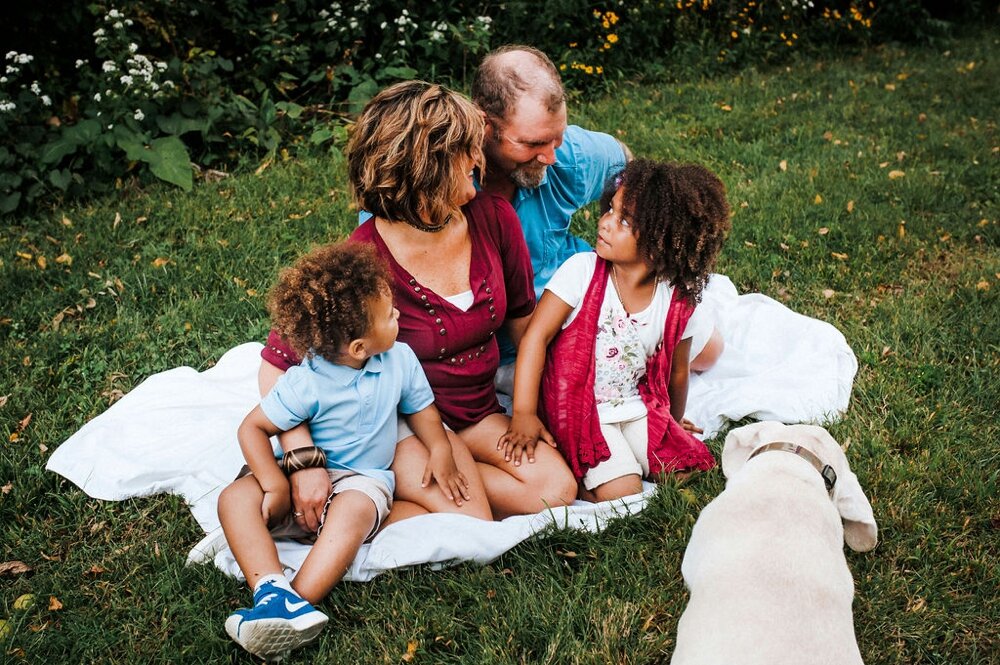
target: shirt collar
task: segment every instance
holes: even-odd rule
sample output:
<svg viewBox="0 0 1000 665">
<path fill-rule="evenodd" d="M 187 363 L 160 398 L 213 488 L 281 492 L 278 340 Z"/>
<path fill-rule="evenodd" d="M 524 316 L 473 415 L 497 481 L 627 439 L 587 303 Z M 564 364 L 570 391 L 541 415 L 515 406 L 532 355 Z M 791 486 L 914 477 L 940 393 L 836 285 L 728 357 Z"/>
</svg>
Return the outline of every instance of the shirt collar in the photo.
<svg viewBox="0 0 1000 665">
<path fill-rule="evenodd" d="M 316 355 L 307 358 L 306 362 L 311 370 L 341 386 L 348 386 L 364 374 L 380 374 L 384 365 L 383 354 L 378 354 L 368 359 L 364 366 L 360 369 L 355 369 L 346 365 L 333 363 L 320 356 Z"/>
</svg>

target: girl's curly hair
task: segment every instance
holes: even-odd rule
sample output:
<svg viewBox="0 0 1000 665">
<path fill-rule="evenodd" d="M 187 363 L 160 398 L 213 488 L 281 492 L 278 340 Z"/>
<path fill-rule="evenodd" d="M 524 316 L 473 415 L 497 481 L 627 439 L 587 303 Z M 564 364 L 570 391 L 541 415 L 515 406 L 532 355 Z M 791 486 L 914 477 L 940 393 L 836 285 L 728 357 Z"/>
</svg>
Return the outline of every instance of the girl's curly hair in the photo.
<svg viewBox="0 0 1000 665">
<path fill-rule="evenodd" d="M 700 165 L 659 162 L 646 159 L 630 161 L 619 174 L 608 180 L 601 198 L 602 211 L 609 210 L 612 199 L 619 187 L 624 187 L 622 215 L 630 221 L 637 240 L 637 250 L 640 256 L 645 256 L 657 280 L 667 281 L 676 288 L 693 304 L 700 302 L 702 293 L 730 227 L 730 213 L 724 185 L 718 177 Z"/>
<path fill-rule="evenodd" d="M 294 351 L 301 356 L 316 354 L 334 363 L 343 352 L 346 344 L 365 335 L 373 323 L 372 307 L 379 295 L 391 292 L 391 276 L 387 265 L 371 245 L 346 241 L 314 249 L 297 260 L 294 265 L 281 271 L 278 281 L 269 294 L 268 305 L 274 326 Z"/>
</svg>

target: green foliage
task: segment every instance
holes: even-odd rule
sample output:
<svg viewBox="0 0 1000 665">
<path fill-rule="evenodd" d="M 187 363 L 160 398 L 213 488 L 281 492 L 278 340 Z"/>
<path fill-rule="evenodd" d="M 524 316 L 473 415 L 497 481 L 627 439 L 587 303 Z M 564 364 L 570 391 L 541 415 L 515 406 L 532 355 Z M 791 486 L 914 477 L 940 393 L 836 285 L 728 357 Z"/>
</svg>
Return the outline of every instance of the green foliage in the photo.
<svg viewBox="0 0 1000 665">
<path fill-rule="evenodd" d="M 482 53 L 503 43 L 529 43 L 552 55 L 571 89 L 596 94 L 625 79 L 674 80 L 788 60 L 794 53 L 888 39 L 932 40 L 947 36 L 949 21 L 995 15 L 996 0 L 967 0 L 943 4 L 928 0 L 703 0 L 531 1 L 447 0 L 435 3 L 392 0 L 284 0 L 274 3 L 233 0 L 209 3 L 186 0 L 140 0 L 120 5 L 61 1 L 56 8 L 15 2 L 0 30 L 0 42 L 10 45 L 0 83 L 0 215 L 61 199 L 160 181 L 186 187 L 198 168 L 231 169 L 303 150 L 342 148 L 343 127 L 377 90 L 394 81 L 418 77 L 466 86 Z"/>
</svg>

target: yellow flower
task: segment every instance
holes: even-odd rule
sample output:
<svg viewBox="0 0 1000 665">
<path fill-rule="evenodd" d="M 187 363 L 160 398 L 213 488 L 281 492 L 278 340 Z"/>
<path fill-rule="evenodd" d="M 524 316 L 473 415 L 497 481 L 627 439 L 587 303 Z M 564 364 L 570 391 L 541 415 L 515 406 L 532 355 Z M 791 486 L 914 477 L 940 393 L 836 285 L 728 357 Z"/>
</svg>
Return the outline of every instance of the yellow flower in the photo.
<svg viewBox="0 0 1000 665">
<path fill-rule="evenodd" d="M 617 42 L 618 38 L 616 34 L 612 33 L 607 35 L 607 41 L 613 44 Z"/>
<path fill-rule="evenodd" d="M 610 28 L 610 24 L 609 21 L 605 19 L 602 23 L 602 27 L 605 29 L 609 29 Z"/>
<path fill-rule="evenodd" d="M 731 34 L 731 38 L 734 39 L 734 40 L 738 38 L 738 34 L 736 31 L 732 31 Z"/>
<path fill-rule="evenodd" d="M 617 15 L 612 11 L 607 11 L 604 16 L 612 24 L 616 24 L 619 19 Z"/>
<path fill-rule="evenodd" d="M 596 69 L 597 74 L 603 74 L 603 67 L 599 66 L 597 66 Z"/>
<path fill-rule="evenodd" d="M 594 73 L 594 69 L 593 66 L 587 66 L 585 70 L 588 75 L 590 75 Z"/>
<path fill-rule="evenodd" d="M 561 63 L 563 64 L 560 64 L 559 68 L 561 71 L 565 71 L 567 67 L 565 63 Z"/>
</svg>

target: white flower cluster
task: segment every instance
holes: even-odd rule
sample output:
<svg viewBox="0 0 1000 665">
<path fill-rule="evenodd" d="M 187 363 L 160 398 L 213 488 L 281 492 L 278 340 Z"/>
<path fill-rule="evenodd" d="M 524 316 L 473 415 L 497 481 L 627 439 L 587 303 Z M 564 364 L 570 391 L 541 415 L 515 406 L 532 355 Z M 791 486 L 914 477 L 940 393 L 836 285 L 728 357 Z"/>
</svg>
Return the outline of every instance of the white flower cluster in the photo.
<svg viewBox="0 0 1000 665">
<path fill-rule="evenodd" d="M 52 102 L 50 97 L 44 94 L 37 80 L 33 80 L 30 84 L 22 83 L 17 87 L 17 74 L 21 73 L 21 66 L 30 64 L 35 59 L 32 55 L 15 51 L 8 51 L 5 56 L 6 66 L 4 75 L 0 77 L 0 85 L 5 87 L 11 83 L 11 90 L 29 91 L 38 99 L 42 106 L 47 107 L 51 106 Z M 10 96 L 11 92 L 0 88 L 0 112 L 7 113 L 17 109 L 17 103 Z M 21 101 L 25 101 L 22 96 Z"/>
<path fill-rule="evenodd" d="M 814 7 L 814 4 L 812 0 L 790 0 L 790 5 L 792 9 L 796 9 L 800 8 L 805 11 Z M 781 3 L 780 6 L 783 11 L 788 9 L 784 3 Z"/>
<path fill-rule="evenodd" d="M 445 41 L 445 37 L 448 26 L 446 22 L 440 21 L 431 25 L 431 29 L 428 33 L 428 40 L 433 43 L 440 43 Z"/>
</svg>

